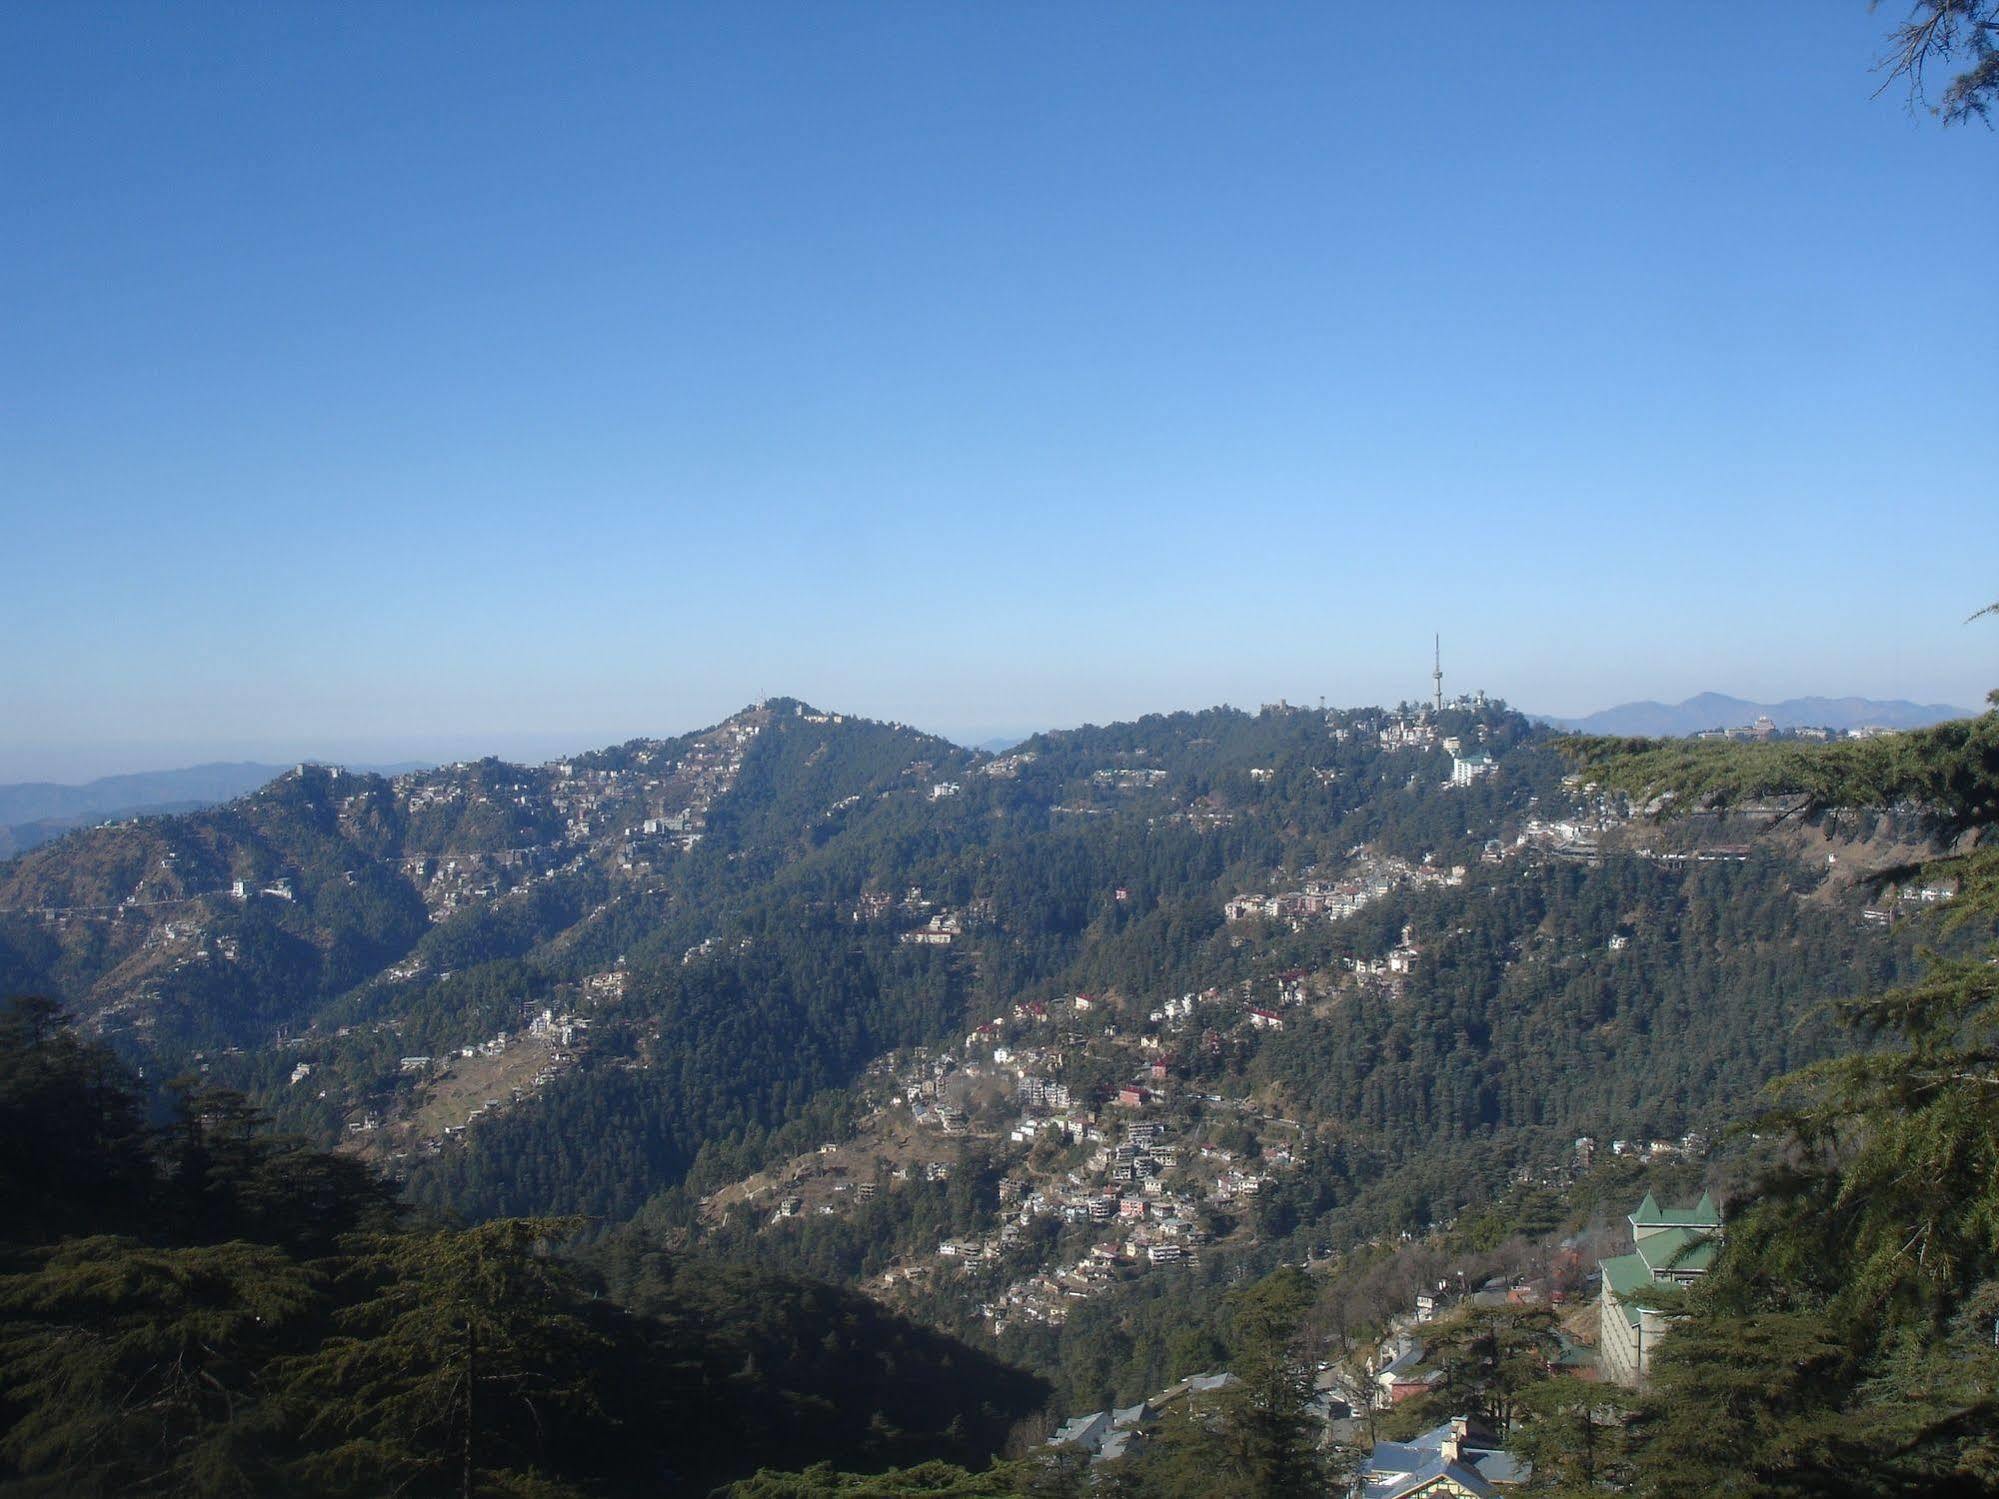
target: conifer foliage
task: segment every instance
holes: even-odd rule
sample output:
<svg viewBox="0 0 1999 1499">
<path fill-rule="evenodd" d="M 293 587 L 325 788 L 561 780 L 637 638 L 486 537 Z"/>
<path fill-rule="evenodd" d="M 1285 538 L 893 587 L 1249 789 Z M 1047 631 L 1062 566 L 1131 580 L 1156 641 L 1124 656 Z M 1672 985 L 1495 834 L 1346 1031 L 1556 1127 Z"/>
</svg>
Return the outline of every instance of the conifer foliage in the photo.
<svg viewBox="0 0 1999 1499">
<path fill-rule="evenodd" d="M 1128 1491 L 1164 1499 L 1219 1499 L 1228 1495 L 1256 1495 L 1263 1499 L 1317 1499 L 1328 1492 L 1341 1464 L 1319 1445 L 1320 1428 L 1310 1412 L 1314 1374 L 1304 1352 L 1300 1326 L 1316 1292 L 1305 1272 L 1287 1267 L 1230 1296 L 1233 1382 L 1212 1405 L 1183 1407 L 1166 1422 L 1159 1442 L 1123 1477 Z"/>
<path fill-rule="evenodd" d="M 147 1123 L 133 1081 L 105 1049 L 78 1038 L 50 1003 L 29 998 L 0 1009 L 0 1493 L 27 1495 L 559 1496 L 639 1492 L 708 1492 L 809 1432 L 815 1454 L 850 1463 L 989 1461 L 1013 1422 L 1042 1403 L 1047 1387 L 948 1338 L 913 1327 L 844 1293 L 765 1276 L 751 1283 L 685 1269 L 653 1250 L 639 1308 L 610 1299 L 584 1263 L 560 1252 L 580 1221 L 501 1219 L 467 1228 L 411 1220 L 384 1183 L 358 1163 L 273 1136 L 240 1096 L 182 1083 L 163 1124 Z"/>
</svg>

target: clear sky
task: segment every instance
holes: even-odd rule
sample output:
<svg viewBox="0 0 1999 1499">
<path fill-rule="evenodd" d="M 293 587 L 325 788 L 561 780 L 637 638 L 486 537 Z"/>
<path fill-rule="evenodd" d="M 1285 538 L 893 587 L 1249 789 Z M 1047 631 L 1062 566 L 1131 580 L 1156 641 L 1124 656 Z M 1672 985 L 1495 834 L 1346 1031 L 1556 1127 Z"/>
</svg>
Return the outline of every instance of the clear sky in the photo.
<svg viewBox="0 0 1999 1499">
<path fill-rule="evenodd" d="M 1557 714 L 1711 689 L 1757 698 L 1850 693 L 1977 705 L 1999 678 L 1999 624 L 1961 622 L 1999 594 L 1998 136 L 1916 115 L 1870 71 L 1896 2 L 1384 5 L 809 3 L 794 5 L 7 5 L 0 19 L 0 779 L 71 778 L 220 757 L 532 755 L 692 727 L 778 692 L 970 737 L 1224 701 L 1384 701 L 1421 693 L 1439 630 L 1448 682 Z"/>
</svg>

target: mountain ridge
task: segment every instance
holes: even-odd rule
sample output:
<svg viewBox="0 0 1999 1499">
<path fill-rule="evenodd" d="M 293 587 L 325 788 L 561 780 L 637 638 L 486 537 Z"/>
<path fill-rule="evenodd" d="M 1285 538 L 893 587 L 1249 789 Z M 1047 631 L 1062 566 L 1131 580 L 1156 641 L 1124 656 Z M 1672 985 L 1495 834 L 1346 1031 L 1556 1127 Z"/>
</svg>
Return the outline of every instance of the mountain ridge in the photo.
<svg viewBox="0 0 1999 1499">
<path fill-rule="evenodd" d="M 0 860 L 18 856 L 75 830 L 136 817 L 182 814 L 233 801 L 269 783 L 292 767 L 248 761 L 218 761 L 162 771 L 123 773 L 76 784 L 42 781 L 0 784 Z M 392 777 L 425 767 L 424 762 L 350 767 Z"/>
<path fill-rule="evenodd" d="M 1976 711 L 1946 704 L 1920 704 L 1904 700 L 1878 700 L 1855 696 L 1840 697 L 1806 696 L 1771 703 L 1759 702 L 1714 692 L 1703 692 L 1673 705 L 1649 699 L 1629 702 L 1578 717 L 1533 714 L 1534 720 L 1554 727 L 1588 733 L 1653 737 L 1681 737 L 1709 730 L 1745 726 L 1766 715 L 1778 730 L 1820 726 L 1839 731 L 1863 727 L 1876 727 L 1900 730 L 1918 728 L 1953 719 L 1977 716 Z"/>
<path fill-rule="evenodd" d="M 0 785 L 0 823 L 15 824 L 103 815 L 164 803 L 223 802 L 244 795 L 286 771 L 290 766 L 246 761 L 213 761 L 171 770 L 117 774 L 79 783 L 32 781 Z"/>
</svg>

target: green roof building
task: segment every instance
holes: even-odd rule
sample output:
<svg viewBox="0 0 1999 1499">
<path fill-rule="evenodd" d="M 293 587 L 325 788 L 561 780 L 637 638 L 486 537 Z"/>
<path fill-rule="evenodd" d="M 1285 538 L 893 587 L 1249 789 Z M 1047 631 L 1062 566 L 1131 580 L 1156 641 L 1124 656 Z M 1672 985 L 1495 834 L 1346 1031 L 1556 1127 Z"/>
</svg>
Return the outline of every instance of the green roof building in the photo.
<svg viewBox="0 0 1999 1499">
<path fill-rule="evenodd" d="M 1709 1269 L 1723 1232 L 1719 1210 L 1707 1192 L 1692 1208 L 1662 1208 L 1650 1192 L 1630 1216 L 1634 1252 L 1601 1261 L 1599 1360 L 1603 1378 L 1627 1385 L 1639 1385 L 1648 1371 L 1653 1348 L 1672 1323 L 1671 1315 L 1639 1305 L 1644 1290 L 1655 1285 L 1688 1285 Z"/>
</svg>

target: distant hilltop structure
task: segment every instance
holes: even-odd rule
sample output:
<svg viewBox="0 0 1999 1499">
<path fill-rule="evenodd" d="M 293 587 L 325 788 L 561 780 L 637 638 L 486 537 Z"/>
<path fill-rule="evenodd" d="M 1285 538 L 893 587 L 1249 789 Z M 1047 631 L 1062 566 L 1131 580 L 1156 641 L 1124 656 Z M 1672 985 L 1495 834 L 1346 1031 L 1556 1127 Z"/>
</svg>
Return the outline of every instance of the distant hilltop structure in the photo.
<svg viewBox="0 0 1999 1499">
<path fill-rule="evenodd" d="M 1471 710 L 1483 710 L 1490 701 L 1486 692 L 1482 689 L 1447 700 L 1444 693 L 1444 675 L 1441 664 L 1441 635 L 1436 633 L 1433 637 L 1433 665 L 1430 674 L 1432 689 L 1427 701 L 1419 705 L 1403 704 L 1403 711 L 1408 712 L 1413 706 L 1420 712 L 1440 714 L 1448 708 Z"/>
</svg>

